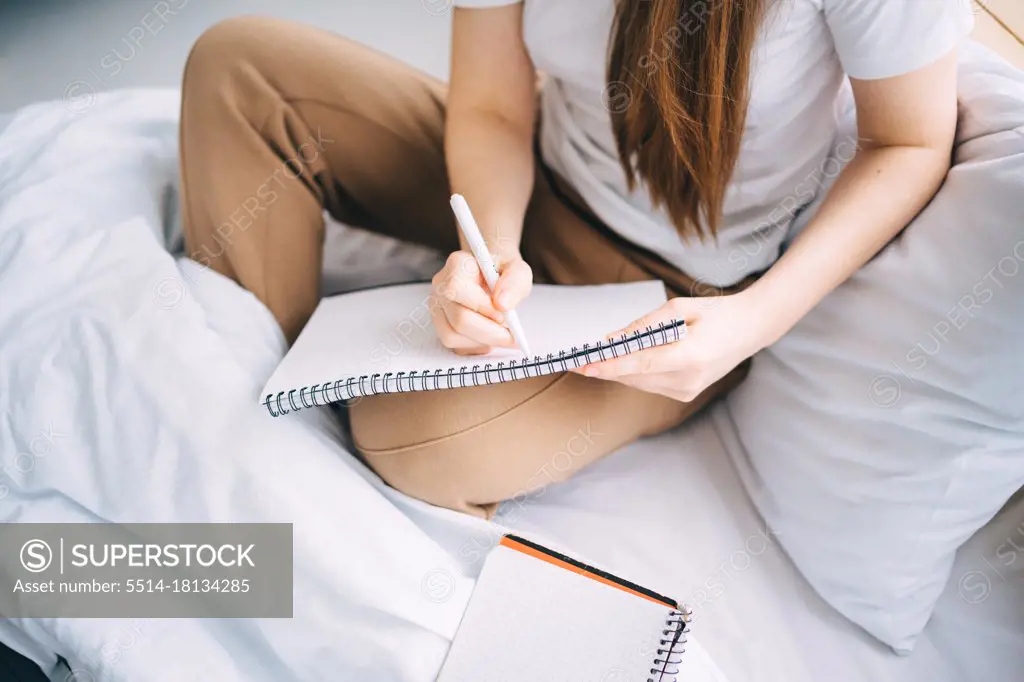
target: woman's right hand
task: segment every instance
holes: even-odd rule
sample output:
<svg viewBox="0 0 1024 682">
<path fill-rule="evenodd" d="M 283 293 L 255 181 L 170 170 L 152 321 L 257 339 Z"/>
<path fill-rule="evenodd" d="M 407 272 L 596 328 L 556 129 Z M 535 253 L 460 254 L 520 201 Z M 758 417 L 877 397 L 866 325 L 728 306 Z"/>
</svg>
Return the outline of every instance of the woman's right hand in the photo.
<svg viewBox="0 0 1024 682">
<path fill-rule="evenodd" d="M 444 346 L 461 355 L 486 354 L 496 347 L 515 347 L 516 343 L 504 321 L 505 312 L 515 309 L 532 289 L 532 268 L 518 255 L 503 258 L 495 254 L 496 263 L 500 274 L 495 290 L 491 293 L 472 253 L 465 251 L 456 251 L 449 256 L 443 268 L 432 278 L 432 293 L 441 303 L 430 307 L 434 325 L 439 338 Z"/>
</svg>

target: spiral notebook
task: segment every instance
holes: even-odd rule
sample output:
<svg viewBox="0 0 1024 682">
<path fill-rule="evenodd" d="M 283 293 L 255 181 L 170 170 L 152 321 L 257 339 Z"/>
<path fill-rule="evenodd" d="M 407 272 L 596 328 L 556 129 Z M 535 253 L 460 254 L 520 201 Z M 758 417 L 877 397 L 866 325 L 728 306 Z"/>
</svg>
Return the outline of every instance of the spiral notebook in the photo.
<svg viewBox="0 0 1024 682">
<path fill-rule="evenodd" d="M 488 556 L 436 682 L 675 682 L 712 682 L 726 679 L 703 650 L 688 642 L 690 611 L 672 599 L 518 536 L 505 534 Z"/>
<path fill-rule="evenodd" d="M 294 344 L 271 377 L 261 395 L 261 402 L 273 417 L 302 409 L 379 393 L 438 390 L 495 384 L 546 375 L 679 340 L 685 333 L 685 323 L 679 320 L 608 340 L 606 336 L 663 305 L 667 299 L 663 284 L 658 281 L 590 286 L 535 285 L 529 297 L 516 309 L 536 356 L 525 357 L 519 350 L 501 349 L 483 356 L 459 356 L 441 345 L 431 323 L 431 307 L 439 304 L 426 282 L 367 289 L 323 299 Z"/>
</svg>

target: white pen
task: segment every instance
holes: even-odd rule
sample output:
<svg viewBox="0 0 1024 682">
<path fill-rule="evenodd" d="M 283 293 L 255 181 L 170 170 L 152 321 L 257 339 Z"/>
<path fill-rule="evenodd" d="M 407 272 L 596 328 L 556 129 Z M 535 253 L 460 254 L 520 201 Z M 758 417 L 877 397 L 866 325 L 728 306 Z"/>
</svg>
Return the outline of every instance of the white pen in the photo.
<svg viewBox="0 0 1024 682">
<path fill-rule="evenodd" d="M 470 209 L 463 196 L 459 194 L 453 194 L 450 202 L 460 228 L 483 274 L 485 281 L 492 292 L 497 284 L 499 277 L 499 272 Z M 524 332 L 518 317 L 514 311 L 509 311 L 504 314 L 507 325 L 515 341 L 525 355 L 531 355 Z"/>
</svg>

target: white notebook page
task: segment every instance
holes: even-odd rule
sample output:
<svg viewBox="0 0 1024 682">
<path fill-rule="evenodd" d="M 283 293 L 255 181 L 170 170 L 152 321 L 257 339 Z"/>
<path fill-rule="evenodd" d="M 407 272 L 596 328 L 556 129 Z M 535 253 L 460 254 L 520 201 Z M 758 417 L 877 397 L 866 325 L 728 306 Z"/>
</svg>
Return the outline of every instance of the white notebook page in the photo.
<svg viewBox="0 0 1024 682">
<path fill-rule="evenodd" d="M 460 356 L 443 347 L 438 340 L 431 321 L 430 309 L 437 304 L 427 282 L 371 289 L 323 299 L 294 345 L 272 376 L 260 396 L 376 373 L 444 370 L 523 357 L 518 350 L 501 349 L 489 355 L 468 357 Z M 608 333 L 618 330 L 657 308 L 667 300 L 663 284 L 658 281 L 580 287 L 537 285 L 517 311 L 534 354 L 543 355 L 602 340 Z"/>
<path fill-rule="evenodd" d="M 647 682 L 671 612 L 668 608 L 498 544 L 490 553 L 436 682 Z M 691 633 L 685 643 L 677 678 L 679 682 L 729 682 Z"/>
</svg>

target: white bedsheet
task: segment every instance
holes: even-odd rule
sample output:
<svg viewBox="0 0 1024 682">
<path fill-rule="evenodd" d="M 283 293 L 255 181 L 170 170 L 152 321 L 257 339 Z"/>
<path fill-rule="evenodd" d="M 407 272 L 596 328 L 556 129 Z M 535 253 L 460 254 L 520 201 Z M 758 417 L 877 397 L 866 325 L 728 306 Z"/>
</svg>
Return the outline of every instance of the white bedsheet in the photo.
<svg viewBox="0 0 1024 682">
<path fill-rule="evenodd" d="M 36 619 L 3 623 L 0 638 L 51 666 L 55 652 L 113 682 L 202 679 L 286 682 L 290 680 L 428 681 L 439 667 L 486 552 L 501 532 L 488 524 L 407 499 L 387 489 L 344 451 L 328 411 L 314 411 L 272 421 L 254 399 L 284 347 L 266 308 L 232 283 L 166 251 L 174 197 L 166 191 L 175 175 L 177 94 L 165 90 L 104 95 L 84 117 L 54 102 L 23 111 L 0 133 L 0 448 L 1 521 L 286 521 L 295 523 L 294 620 L 198 621 Z M 503 506 L 501 519 L 582 557 L 683 598 L 696 609 L 696 635 L 732 680 L 941 682 L 1014 679 L 1006 674 L 1024 658 L 1009 629 L 986 628 L 984 656 L 976 655 L 978 634 L 958 633 L 955 586 L 950 609 L 940 610 L 913 658 L 900 660 L 823 605 L 796 573 L 746 499 L 711 420 L 705 418 L 682 430 L 625 449 L 568 483 Z M 44 455 L 15 459 L 39 433 L 53 433 L 53 449 Z M 431 255 L 418 253 L 398 275 L 429 266 Z"/>
<path fill-rule="evenodd" d="M 727 454 L 713 413 L 682 430 L 630 446 L 579 474 L 571 482 L 551 489 L 524 503 L 503 505 L 502 516 L 510 525 L 544 532 L 564 546 L 571 547 L 593 561 L 611 566 L 687 601 L 695 611 L 694 631 L 729 680 L 747 682 L 1017 682 L 1024 677 L 1024 554 L 1018 558 L 1016 578 L 1002 579 L 993 569 L 997 547 L 1012 537 L 1024 547 L 1024 504 L 1018 504 L 997 528 L 964 549 L 939 607 L 912 656 L 903 659 L 857 628 L 817 597 L 790 562 L 751 505 Z"/>
<path fill-rule="evenodd" d="M 172 199 L 166 191 L 176 173 L 176 92 L 120 93 L 99 99 L 87 115 L 77 115 L 58 103 L 35 106 L 20 113 L 0 134 L 0 411 L 0 446 L 6 495 L 0 502 L 0 521 L 294 521 L 294 620 L 34 620 L 9 623 L 78 665 L 90 665 L 99 680 L 126 681 L 213 679 L 220 681 L 363 679 L 426 681 L 438 670 L 473 584 L 451 558 L 470 532 L 486 530 L 484 523 L 415 503 L 395 505 L 342 448 L 327 411 L 271 420 L 253 400 L 283 350 L 281 336 L 266 310 L 234 284 L 189 262 L 180 263 L 165 250 L 163 225 Z M 19 457 L 38 434 L 53 434 L 53 446 L 44 455 Z M 443 598 L 430 598 L 420 583 L 437 574 L 445 580 Z"/>
</svg>

